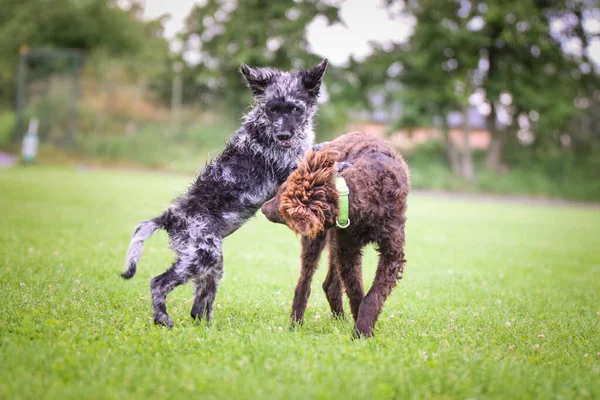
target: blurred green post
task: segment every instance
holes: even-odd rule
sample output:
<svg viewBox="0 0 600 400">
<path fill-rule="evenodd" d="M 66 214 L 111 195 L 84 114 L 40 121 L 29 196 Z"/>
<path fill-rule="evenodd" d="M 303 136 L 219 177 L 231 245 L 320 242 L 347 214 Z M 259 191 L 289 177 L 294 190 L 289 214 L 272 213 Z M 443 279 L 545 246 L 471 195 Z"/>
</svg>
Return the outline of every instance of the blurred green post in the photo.
<svg viewBox="0 0 600 400">
<path fill-rule="evenodd" d="M 175 135 L 179 133 L 180 127 L 181 114 L 182 92 L 182 78 L 181 73 L 184 66 L 182 62 L 178 61 L 173 64 L 173 73 L 174 71 L 172 86 L 171 113 L 172 124 L 171 131 L 171 135 Z"/>
<path fill-rule="evenodd" d="M 20 141 L 24 123 L 23 112 L 22 112 L 25 102 L 25 86 L 27 69 L 26 68 L 26 57 L 29 49 L 23 45 L 20 50 L 18 69 L 17 89 L 16 98 L 16 119 L 13 132 L 13 136 L 12 138 L 15 143 Z"/>
<path fill-rule="evenodd" d="M 79 78 L 80 60 L 78 56 L 73 56 L 71 60 L 72 64 L 73 97 L 70 106 L 70 116 L 67 130 L 66 145 L 72 145 L 75 143 L 75 139 L 78 115 L 78 110 L 79 88 Z"/>
</svg>

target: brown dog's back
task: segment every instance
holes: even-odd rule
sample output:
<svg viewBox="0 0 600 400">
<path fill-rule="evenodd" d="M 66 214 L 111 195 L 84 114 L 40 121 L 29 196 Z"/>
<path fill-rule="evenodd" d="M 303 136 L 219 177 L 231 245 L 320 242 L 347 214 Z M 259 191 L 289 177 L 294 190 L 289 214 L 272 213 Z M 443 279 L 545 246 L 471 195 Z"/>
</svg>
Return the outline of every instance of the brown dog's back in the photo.
<svg viewBox="0 0 600 400">
<path fill-rule="evenodd" d="M 366 133 L 357 131 L 350 132 L 337 138 L 323 146 L 319 151 L 337 153 L 336 161 L 347 161 L 352 163 L 358 156 L 370 153 L 380 153 L 392 158 L 403 163 L 405 162 L 392 147 L 389 143 Z"/>
<path fill-rule="evenodd" d="M 341 174 L 345 179 L 351 193 L 350 199 L 351 207 L 355 212 L 356 221 L 371 227 L 384 222 L 380 218 L 399 217 L 403 219 L 410 183 L 409 169 L 402 157 L 385 141 L 363 132 L 351 132 L 335 139 L 321 148 L 321 152 L 329 153 L 338 162 L 346 162 L 350 164 Z"/>
</svg>

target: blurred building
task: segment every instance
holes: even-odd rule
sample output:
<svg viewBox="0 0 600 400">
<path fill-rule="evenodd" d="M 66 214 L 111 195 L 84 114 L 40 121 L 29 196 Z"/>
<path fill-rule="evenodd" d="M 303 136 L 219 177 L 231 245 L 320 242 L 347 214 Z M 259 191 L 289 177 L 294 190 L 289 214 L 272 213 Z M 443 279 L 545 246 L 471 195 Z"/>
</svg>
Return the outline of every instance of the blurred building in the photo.
<svg viewBox="0 0 600 400">
<path fill-rule="evenodd" d="M 394 120 L 390 115 L 398 115 L 399 110 L 382 111 L 381 109 L 373 112 L 363 112 L 354 114 L 355 118 L 353 122 L 348 126 L 348 130 L 357 130 L 364 131 L 373 135 L 387 139 L 399 148 L 408 149 L 416 146 L 430 140 L 436 139 L 441 140 L 443 135 L 440 130 L 432 124 L 428 126 L 419 127 L 411 129 L 402 129 L 390 131 L 390 122 Z M 487 149 L 491 138 L 491 136 L 486 126 L 485 116 L 481 114 L 477 107 L 470 107 L 468 114 L 469 122 L 471 130 L 470 141 L 471 147 L 475 149 Z M 452 112 L 448 114 L 448 125 L 450 129 L 450 139 L 459 147 L 464 146 L 464 115 L 460 112 Z M 378 99 L 372 98 L 372 102 L 376 104 Z"/>
</svg>

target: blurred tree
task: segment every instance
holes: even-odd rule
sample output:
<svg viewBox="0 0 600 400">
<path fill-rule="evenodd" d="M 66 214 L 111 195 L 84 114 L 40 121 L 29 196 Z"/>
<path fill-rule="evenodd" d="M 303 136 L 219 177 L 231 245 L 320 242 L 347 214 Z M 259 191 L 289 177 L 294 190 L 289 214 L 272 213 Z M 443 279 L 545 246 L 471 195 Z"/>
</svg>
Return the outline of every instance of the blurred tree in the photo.
<svg viewBox="0 0 600 400">
<path fill-rule="evenodd" d="M 479 61 L 479 48 L 485 45 L 485 38 L 471 32 L 467 28 L 468 19 L 460 17 L 457 13 L 457 6 L 455 2 L 437 2 L 425 0 L 405 8 L 405 13 L 414 15 L 417 19 L 417 26 L 408 43 L 398 44 L 386 49 L 379 47 L 371 57 L 366 60 L 362 68 L 372 73 L 362 73 L 372 85 L 385 87 L 388 101 L 402 103 L 401 119 L 394 121 L 394 128 L 413 128 L 433 125 L 440 130 L 445 142 L 447 160 L 452 171 L 457 175 L 462 175 L 470 179 L 473 174 L 471 154 L 468 144 L 462 147 L 462 157 L 457 147 L 450 137 L 448 122 L 448 113 L 467 110 L 469 96 L 477 81 L 475 72 Z"/>
<path fill-rule="evenodd" d="M 126 10 L 118 7 L 116 1 L 98 0 L 30 0 L 24 1 L 0 0 L 0 55 L 0 106 L 8 106 L 14 97 L 17 61 L 20 47 L 49 47 L 79 49 L 87 53 L 102 50 L 111 56 L 118 56 L 141 60 L 149 60 L 156 61 L 168 55 L 168 45 L 161 35 L 161 20 L 141 21 L 135 18 L 139 11 L 136 4 L 130 9 Z M 134 70 L 143 72 L 144 68 L 134 68 Z"/>
<path fill-rule="evenodd" d="M 599 83 L 597 71 L 584 51 L 579 54 L 568 54 L 564 48 L 567 42 L 578 42 L 585 51 L 592 35 L 583 28 L 583 18 L 598 15 L 598 3 L 593 0 L 539 1 L 531 2 L 495 0 L 491 1 L 455 0 L 441 3 L 433 0 L 413 0 L 401 1 L 389 0 L 388 5 L 403 8 L 417 19 L 415 31 L 408 43 L 386 50 L 380 49 L 365 62 L 365 67 L 380 72 L 370 74 L 384 81 L 394 81 L 402 83 L 395 97 L 406 104 L 400 124 L 410 126 L 418 118 L 440 116 L 444 130 L 447 112 L 466 109 L 470 95 L 481 92 L 490 108 L 486 120 L 492 139 L 485 162 L 489 168 L 499 171 L 502 167 L 502 153 L 505 143 L 526 126 L 534 136 L 535 141 L 542 141 L 543 135 L 553 131 L 560 131 L 578 111 L 574 103 L 577 98 L 591 96 Z M 457 167 L 456 156 L 449 159 L 453 170 L 465 174 L 466 169 Z M 563 26 L 563 30 L 550 29 L 553 24 Z M 448 140 L 449 155 L 455 152 Z M 467 151 L 463 160 L 470 160 Z"/>
<path fill-rule="evenodd" d="M 579 27 L 584 23 L 575 16 L 599 8 L 596 1 L 545 1 L 532 2 L 514 2 L 508 14 L 506 4 L 499 2 L 488 2 L 486 7 L 477 6 L 477 15 L 484 23 L 480 31 L 489 39 L 487 46 L 482 49 L 482 58 L 487 64 L 483 85 L 491 111 L 487 119 L 492 141 L 487 153 L 486 166 L 497 171 L 501 167 L 503 146 L 525 125 L 533 136 L 534 145 L 564 129 L 570 118 L 578 112 L 574 102 L 577 97 L 590 95 L 591 88 L 600 84 L 597 73 L 589 62 L 585 50 L 579 54 L 568 54 L 564 48 L 567 43 L 575 38 L 581 43 L 587 43 L 587 34 L 581 29 L 552 30 L 552 24 L 571 26 L 573 17 Z M 509 120 L 503 129 L 496 122 L 499 111 L 507 113 Z"/>
<path fill-rule="evenodd" d="M 577 105 L 583 110 L 569 121 L 567 131 L 569 136 L 563 136 L 563 141 L 567 140 L 575 152 L 579 154 L 587 155 L 600 152 L 600 91 L 597 91 L 594 95 L 587 98 L 578 99 Z"/>
<path fill-rule="evenodd" d="M 330 22 L 339 20 L 337 7 L 318 0 L 295 1 L 291 0 L 274 1 L 262 0 L 207 0 L 204 5 L 196 5 L 187 19 L 184 30 L 180 36 L 184 44 L 182 52 L 197 72 L 197 82 L 205 87 L 198 93 L 204 103 L 224 103 L 236 116 L 250 102 L 250 93 L 244 86 L 238 72 L 241 63 L 258 66 L 267 65 L 283 69 L 309 67 L 320 59 L 311 52 L 306 37 L 306 27 L 316 16 L 322 16 Z"/>
</svg>

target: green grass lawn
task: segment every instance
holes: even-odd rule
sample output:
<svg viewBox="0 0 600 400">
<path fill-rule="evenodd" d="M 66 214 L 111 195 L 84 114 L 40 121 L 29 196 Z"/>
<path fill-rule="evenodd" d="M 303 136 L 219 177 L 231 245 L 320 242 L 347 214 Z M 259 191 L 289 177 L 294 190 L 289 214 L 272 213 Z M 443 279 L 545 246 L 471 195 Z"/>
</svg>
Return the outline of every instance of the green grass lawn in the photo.
<svg viewBox="0 0 600 400">
<path fill-rule="evenodd" d="M 191 181 L 190 177 L 118 171 L 76 171 L 68 168 L 35 167 L 0 170 L 0 398 L 193 398 L 254 399 L 277 398 L 363 399 L 492 398 L 600 398 L 600 267 L 600 209 L 515 204 L 414 196 L 409 199 L 405 277 L 386 303 L 372 340 L 351 340 L 352 322 L 332 320 L 321 286 L 325 273 L 323 265 L 316 276 L 304 326 L 290 331 L 288 317 L 299 268 L 299 240 L 285 227 L 271 224 L 259 215 L 225 242 L 225 276 L 218 293 L 212 325 L 193 323 L 190 317 L 192 285 L 177 288 L 168 299 L 174 330 L 153 327 L 148 281 L 168 266 L 172 258 L 164 232 L 158 232 L 148 241 L 136 277 L 126 282 L 119 277 L 131 232 L 139 221 L 155 216 Z M 364 260 L 366 286 L 373 277 L 376 254 L 369 248 Z"/>
</svg>

